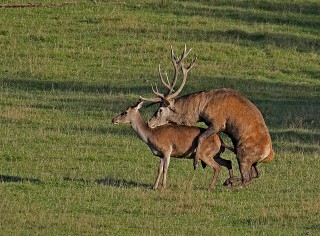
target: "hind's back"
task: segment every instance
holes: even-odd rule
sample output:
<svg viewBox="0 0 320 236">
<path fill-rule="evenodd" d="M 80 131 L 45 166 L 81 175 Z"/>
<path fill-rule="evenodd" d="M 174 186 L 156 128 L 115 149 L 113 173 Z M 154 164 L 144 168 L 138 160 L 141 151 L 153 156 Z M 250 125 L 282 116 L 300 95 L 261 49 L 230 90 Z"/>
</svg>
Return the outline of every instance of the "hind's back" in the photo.
<svg viewBox="0 0 320 236">
<path fill-rule="evenodd" d="M 171 156 L 176 157 L 183 157 L 187 155 L 194 151 L 197 145 L 199 137 L 204 130 L 198 127 L 167 124 L 169 125 L 159 126 L 153 129 L 153 133 L 149 140 L 155 146 L 161 151 L 164 152 L 168 150 L 172 150 Z"/>
</svg>

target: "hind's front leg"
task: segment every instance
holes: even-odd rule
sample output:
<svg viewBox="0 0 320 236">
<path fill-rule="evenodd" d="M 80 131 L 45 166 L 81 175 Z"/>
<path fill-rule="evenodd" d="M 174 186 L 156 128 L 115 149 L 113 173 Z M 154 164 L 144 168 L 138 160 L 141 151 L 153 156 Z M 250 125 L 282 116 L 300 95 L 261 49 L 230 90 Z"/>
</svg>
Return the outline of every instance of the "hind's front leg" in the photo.
<svg viewBox="0 0 320 236">
<path fill-rule="evenodd" d="M 159 180 L 160 182 L 161 175 L 163 172 L 164 162 L 164 158 L 160 158 L 160 162 L 158 168 L 158 173 L 157 178 L 154 184 L 153 188 L 154 190 L 158 188 Z"/>
<path fill-rule="evenodd" d="M 163 158 L 164 160 L 163 173 L 162 188 L 164 189 L 166 188 L 167 176 L 168 169 L 170 161 L 170 154 L 168 154 Z"/>
</svg>

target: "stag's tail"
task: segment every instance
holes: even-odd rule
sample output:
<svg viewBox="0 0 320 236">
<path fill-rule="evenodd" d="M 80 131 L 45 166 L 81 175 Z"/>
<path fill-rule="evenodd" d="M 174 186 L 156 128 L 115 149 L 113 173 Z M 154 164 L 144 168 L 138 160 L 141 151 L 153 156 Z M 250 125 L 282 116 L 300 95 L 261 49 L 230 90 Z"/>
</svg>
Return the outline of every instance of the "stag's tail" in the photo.
<svg viewBox="0 0 320 236">
<path fill-rule="evenodd" d="M 264 163 L 265 163 L 269 162 L 274 159 L 274 156 L 275 154 L 272 148 L 271 148 L 270 152 L 268 156 L 261 161 Z"/>
</svg>

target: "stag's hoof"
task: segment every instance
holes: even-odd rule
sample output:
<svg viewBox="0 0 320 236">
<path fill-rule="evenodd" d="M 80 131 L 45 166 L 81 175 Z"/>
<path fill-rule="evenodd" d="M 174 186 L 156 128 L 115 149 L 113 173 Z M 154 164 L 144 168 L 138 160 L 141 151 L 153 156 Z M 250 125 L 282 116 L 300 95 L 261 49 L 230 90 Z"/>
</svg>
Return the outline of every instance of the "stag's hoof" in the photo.
<svg viewBox="0 0 320 236">
<path fill-rule="evenodd" d="M 241 177 L 237 176 L 233 176 L 235 177 L 231 177 L 227 179 L 226 179 L 223 185 L 228 187 L 230 185 L 232 186 L 230 187 L 235 186 L 235 182 L 241 180 Z"/>
<path fill-rule="evenodd" d="M 250 180 L 247 180 L 243 181 L 237 185 L 233 185 L 227 188 L 234 190 L 238 190 L 241 189 L 246 186 L 252 181 Z"/>
<path fill-rule="evenodd" d="M 232 190 L 238 190 L 243 188 L 243 187 L 242 183 L 241 183 L 237 185 L 236 186 L 234 182 L 233 182 L 227 185 L 225 185 L 227 189 Z"/>
<path fill-rule="evenodd" d="M 239 190 L 243 188 L 243 185 L 242 184 L 238 184 L 240 185 L 232 186 L 228 187 L 229 189 L 234 190 Z"/>
</svg>

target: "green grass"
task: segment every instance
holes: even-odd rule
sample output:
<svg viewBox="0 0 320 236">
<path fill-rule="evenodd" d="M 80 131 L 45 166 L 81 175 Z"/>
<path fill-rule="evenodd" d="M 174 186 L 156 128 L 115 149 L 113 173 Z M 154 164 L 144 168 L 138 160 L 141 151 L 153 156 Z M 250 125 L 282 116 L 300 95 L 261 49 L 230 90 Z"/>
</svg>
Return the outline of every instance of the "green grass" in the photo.
<svg viewBox="0 0 320 236">
<path fill-rule="evenodd" d="M 96 5 L 91 1 L 80 0 L 76 4 L 59 7 L 19 8 L 0 8 L 0 212 L 0 235 L 192 235 L 318 235 L 320 230 L 320 189 L 319 185 L 320 119 L 320 6 L 317 0 L 279 1 L 275 0 L 245 1 L 220 0 L 216 1 L 125 1 L 126 4 L 99 0 Z M 259 165 L 263 176 L 241 191 L 229 191 L 221 185 L 227 177 L 227 170 L 222 170 L 213 193 L 206 192 L 212 176 L 211 169 L 193 171 L 191 160 L 172 160 L 169 167 L 168 188 L 165 192 L 151 190 L 159 161 L 136 136 L 129 126 L 113 126 L 110 120 L 136 101 L 141 96 L 152 96 L 150 84 L 157 81 L 158 64 L 172 76 L 169 49 L 172 44 L 178 55 L 185 44 L 193 49 L 189 59 L 198 56 L 198 62 L 191 72 L 182 94 L 203 90 L 228 87 L 238 90 L 256 104 L 263 114 L 271 134 L 276 155 L 272 163 Z M 239 174 L 238 167 L 233 155 L 227 152 L 223 156 L 233 161 L 235 172 Z M 142 110 L 146 118 L 151 116 L 156 106 Z M 9 0 L 3 3 L 17 3 Z M 65 2 L 50 0 L 45 2 Z"/>
</svg>

